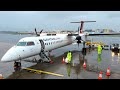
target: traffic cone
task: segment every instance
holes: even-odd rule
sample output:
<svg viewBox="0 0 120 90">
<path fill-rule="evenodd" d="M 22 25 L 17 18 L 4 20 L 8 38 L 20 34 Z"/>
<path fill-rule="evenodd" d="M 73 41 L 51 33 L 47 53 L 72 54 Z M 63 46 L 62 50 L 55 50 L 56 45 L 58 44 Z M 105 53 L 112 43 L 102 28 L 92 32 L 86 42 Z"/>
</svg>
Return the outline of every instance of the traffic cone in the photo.
<svg viewBox="0 0 120 90">
<path fill-rule="evenodd" d="M 86 68 L 86 64 L 84 60 L 83 67 L 84 68 Z"/>
<path fill-rule="evenodd" d="M 109 78 L 110 74 L 110 68 L 108 67 L 106 74 L 106 76 L 108 76 Z"/>
<path fill-rule="evenodd" d="M 65 62 L 65 60 L 63 56 L 62 63 L 63 65 Z"/>
<path fill-rule="evenodd" d="M 51 64 L 55 63 L 51 60 L 50 63 Z"/>
<path fill-rule="evenodd" d="M 98 78 L 98 79 L 102 79 L 102 72 L 100 71 Z"/>
</svg>

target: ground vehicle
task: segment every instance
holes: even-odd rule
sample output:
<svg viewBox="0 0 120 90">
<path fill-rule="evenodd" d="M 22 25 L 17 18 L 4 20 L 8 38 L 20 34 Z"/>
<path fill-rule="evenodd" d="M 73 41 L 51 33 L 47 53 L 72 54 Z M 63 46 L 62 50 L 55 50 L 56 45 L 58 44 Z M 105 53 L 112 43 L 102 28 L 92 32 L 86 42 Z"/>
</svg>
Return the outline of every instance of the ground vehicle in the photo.
<svg viewBox="0 0 120 90">
<path fill-rule="evenodd" d="M 109 50 L 110 48 L 110 46 L 108 45 L 104 45 L 103 48 L 105 50 Z"/>
<path fill-rule="evenodd" d="M 111 45 L 110 46 L 111 50 L 114 52 L 118 52 L 119 54 L 120 49 L 120 45 L 116 43 L 115 43 Z"/>
</svg>

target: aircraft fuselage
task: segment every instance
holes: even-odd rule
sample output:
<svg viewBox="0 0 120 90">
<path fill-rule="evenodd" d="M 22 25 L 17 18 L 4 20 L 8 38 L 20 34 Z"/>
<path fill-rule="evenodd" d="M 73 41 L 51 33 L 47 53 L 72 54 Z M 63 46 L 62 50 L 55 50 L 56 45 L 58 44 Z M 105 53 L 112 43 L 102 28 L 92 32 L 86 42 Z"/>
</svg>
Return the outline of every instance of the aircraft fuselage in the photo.
<svg viewBox="0 0 120 90">
<path fill-rule="evenodd" d="M 62 35 L 50 36 L 34 37 L 27 37 L 20 39 L 18 43 L 9 49 L 2 58 L 1 61 L 15 61 L 20 60 L 33 56 L 38 55 L 43 49 L 46 53 L 46 51 L 50 51 L 61 47 L 74 43 L 72 42 L 75 41 L 76 37 L 74 36 L 67 36 L 67 33 L 66 35 L 64 34 L 60 34 Z"/>
</svg>

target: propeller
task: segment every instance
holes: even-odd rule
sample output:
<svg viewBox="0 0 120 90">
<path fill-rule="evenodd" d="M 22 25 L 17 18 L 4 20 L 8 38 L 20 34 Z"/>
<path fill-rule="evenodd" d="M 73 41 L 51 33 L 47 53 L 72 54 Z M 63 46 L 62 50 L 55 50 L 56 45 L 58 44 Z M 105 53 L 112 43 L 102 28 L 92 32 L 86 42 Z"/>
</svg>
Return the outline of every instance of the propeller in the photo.
<svg viewBox="0 0 120 90">
<path fill-rule="evenodd" d="M 38 34 L 36 29 L 35 27 L 35 32 L 37 36 L 40 36 L 41 32 L 42 34 L 43 28 L 40 32 L 40 34 Z"/>
<path fill-rule="evenodd" d="M 43 29 L 40 31 L 40 35 L 42 33 Z"/>
<path fill-rule="evenodd" d="M 78 26 L 78 34 L 79 36 L 79 32 L 80 28 Z"/>
<path fill-rule="evenodd" d="M 79 47 L 79 43 L 77 41 L 78 45 L 78 49 Z"/>
<path fill-rule="evenodd" d="M 80 45 L 82 38 L 81 40 L 81 36 L 77 36 L 76 38 L 78 45 L 78 49 L 79 47 L 79 43 Z"/>
<path fill-rule="evenodd" d="M 78 44 L 78 48 L 79 48 L 79 44 L 80 44 L 82 39 L 81 38 L 80 34 L 79 33 L 80 27 L 78 27 L 78 36 L 76 38 Z"/>
</svg>

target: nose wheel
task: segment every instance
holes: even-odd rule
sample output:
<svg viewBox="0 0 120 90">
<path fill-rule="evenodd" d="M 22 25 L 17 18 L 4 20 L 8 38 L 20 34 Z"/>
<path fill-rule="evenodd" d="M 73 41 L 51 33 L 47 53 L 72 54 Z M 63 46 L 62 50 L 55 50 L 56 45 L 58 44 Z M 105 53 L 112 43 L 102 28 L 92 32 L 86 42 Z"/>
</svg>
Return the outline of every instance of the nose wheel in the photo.
<svg viewBox="0 0 120 90">
<path fill-rule="evenodd" d="M 21 62 L 16 62 L 15 60 L 14 65 L 14 70 L 17 70 L 21 68 Z"/>
</svg>

